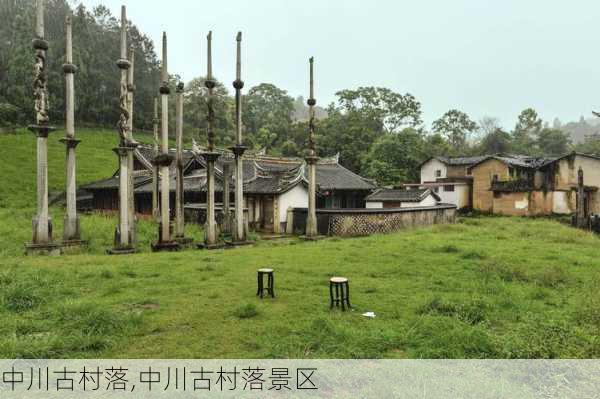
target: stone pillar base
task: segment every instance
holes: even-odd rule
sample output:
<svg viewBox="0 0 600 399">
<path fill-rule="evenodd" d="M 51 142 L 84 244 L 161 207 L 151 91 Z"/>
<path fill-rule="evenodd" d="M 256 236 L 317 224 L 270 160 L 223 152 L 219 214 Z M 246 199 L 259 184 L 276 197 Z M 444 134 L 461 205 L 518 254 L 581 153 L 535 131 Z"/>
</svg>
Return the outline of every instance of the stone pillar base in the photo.
<svg viewBox="0 0 600 399">
<path fill-rule="evenodd" d="M 132 254 L 137 252 L 135 248 L 133 247 L 114 247 L 116 248 L 109 249 L 105 252 L 110 255 L 121 255 Z"/>
<path fill-rule="evenodd" d="M 31 256 L 57 256 L 62 254 L 62 245 L 56 243 L 40 244 L 31 243 L 27 243 L 25 246 L 25 251 L 26 255 Z"/>
<path fill-rule="evenodd" d="M 308 241 L 315 241 L 322 240 L 328 237 L 321 235 L 310 236 L 304 235 L 299 237 L 301 240 Z"/>
<path fill-rule="evenodd" d="M 181 236 L 177 236 L 173 239 L 182 246 L 188 246 L 192 244 L 193 243 L 193 239 L 189 237 Z"/>
<path fill-rule="evenodd" d="M 151 244 L 151 247 L 153 252 L 167 251 L 178 251 L 182 248 L 181 247 L 179 243 L 175 241 L 172 241 L 168 242 L 158 242 Z"/>
<path fill-rule="evenodd" d="M 239 241 L 231 240 L 232 241 L 227 241 L 224 243 L 228 246 L 232 246 L 233 247 L 238 246 L 242 246 L 251 245 L 255 244 L 255 241 L 247 240 L 243 241 Z"/>
<path fill-rule="evenodd" d="M 199 243 L 198 245 L 197 243 L 197 248 L 200 249 L 210 250 L 221 249 L 225 247 L 225 244 L 223 243 L 208 244 L 206 243 Z"/>
<path fill-rule="evenodd" d="M 130 231 L 129 238 L 129 243 L 126 245 L 121 244 L 121 235 L 119 226 L 117 226 L 115 230 L 114 239 L 114 248 L 107 250 L 107 253 L 112 254 L 124 254 L 135 253 L 136 249 L 131 240 L 133 238 Z"/>
</svg>

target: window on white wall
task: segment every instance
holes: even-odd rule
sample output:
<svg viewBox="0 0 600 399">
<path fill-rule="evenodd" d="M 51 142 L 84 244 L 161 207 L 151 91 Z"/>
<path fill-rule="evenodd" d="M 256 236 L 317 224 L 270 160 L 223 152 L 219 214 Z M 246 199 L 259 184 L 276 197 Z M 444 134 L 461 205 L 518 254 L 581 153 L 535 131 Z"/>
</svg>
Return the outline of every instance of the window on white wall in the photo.
<svg viewBox="0 0 600 399">
<path fill-rule="evenodd" d="M 442 173 L 441 170 L 437 169 L 439 170 L 435 170 L 435 177 L 441 177 Z"/>
</svg>

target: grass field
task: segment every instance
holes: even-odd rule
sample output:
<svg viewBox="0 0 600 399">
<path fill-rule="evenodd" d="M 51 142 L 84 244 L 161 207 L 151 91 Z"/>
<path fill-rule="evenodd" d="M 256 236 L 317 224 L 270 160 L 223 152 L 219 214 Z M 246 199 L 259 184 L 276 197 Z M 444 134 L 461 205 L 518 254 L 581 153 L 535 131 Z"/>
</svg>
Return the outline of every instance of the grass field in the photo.
<svg viewBox="0 0 600 399">
<path fill-rule="evenodd" d="M 20 179 L 2 173 L 0 197 L 0 357 L 207 358 L 337 358 L 583 358 L 600 357 L 600 265 L 598 237 L 551 220 L 490 217 L 464 218 L 454 225 L 441 225 L 387 235 L 353 239 L 332 238 L 311 244 L 292 239 L 286 243 L 259 242 L 256 246 L 211 252 L 192 250 L 175 253 L 143 253 L 122 257 L 103 256 L 103 246 L 109 246 L 115 219 L 94 215 L 84 217 L 83 231 L 93 244 L 88 253 L 52 258 L 23 257 L 22 244 L 29 238 L 34 188 L 33 149 L 29 158 L 18 149 L 35 145 L 32 136 L 4 136 L 0 138 L 0 151 L 12 170 L 20 172 Z M 108 149 L 112 135 L 90 132 L 82 135 L 89 148 L 83 145 L 78 150 L 81 182 L 104 177 L 115 167 L 114 155 Z M 354 310 L 347 313 L 328 310 L 328 278 L 332 275 L 348 276 Z M 277 298 L 260 300 L 255 297 L 257 267 L 274 267 Z M 50 170 L 60 170 L 64 149 L 51 144 L 55 160 Z M 155 230 L 147 220 L 141 226 L 143 240 L 150 241 Z M 50 178 L 51 188 L 60 189 L 62 175 Z M 366 310 L 376 312 L 374 320 L 360 316 Z M 62 210 L 52 209 L 56 219 L 62 219 Z M 107 164 L 93 167 L 86 163 L 95 161 Z M 198 231 L 189 231 L 198 239 Z"/>
</svg>

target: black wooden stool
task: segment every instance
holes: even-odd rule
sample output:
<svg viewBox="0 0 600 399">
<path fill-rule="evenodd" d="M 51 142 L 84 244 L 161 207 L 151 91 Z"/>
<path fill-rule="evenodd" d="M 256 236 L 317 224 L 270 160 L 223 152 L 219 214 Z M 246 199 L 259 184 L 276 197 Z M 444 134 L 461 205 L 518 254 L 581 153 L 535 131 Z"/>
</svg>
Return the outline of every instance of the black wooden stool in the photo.
<svg viewBox="0 0 600 399">
<path fill-rule="evenodd" d="M 351 308 L 349 297 L 349 288 L 348 279 L 343 277 L 332 277 L 330 280 L 330 297 L 331 301 L 330 308 L 332 308 L 341 304 L 342 310 L 345 310 L 345 306 Z M 334 294 L 334 289 L 335 291 L 335 297 Z"/>
<path fill-rule="evenodd" d="M 260 296 L 260 298 L 263 298 L 264 291 L 274 299 L 274 282 L 273 269 L 267 268 L 263 268 L 258 270 L 258 283 L 257 296 Z M 264 287 L 264 277 L 265 273 L 267 276 L 267 288 Z"/>
</svg>

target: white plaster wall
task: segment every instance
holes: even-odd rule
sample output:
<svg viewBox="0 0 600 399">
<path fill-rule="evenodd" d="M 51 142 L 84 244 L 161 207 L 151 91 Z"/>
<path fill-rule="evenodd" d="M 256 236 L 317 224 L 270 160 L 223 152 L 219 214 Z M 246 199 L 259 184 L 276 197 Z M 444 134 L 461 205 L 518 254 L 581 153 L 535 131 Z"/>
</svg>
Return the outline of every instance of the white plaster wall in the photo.
<svg viewBox="0 0 600 399">
<path fill-rule="evenodd" d="M 367 201 L 365 207 L 369 209 L 378 209 L 383 208 L 383 202 L 377 201 Z"/>
<path fill-rule="evenodd" d="M 437 205 L 437 202 L 435 198 L 430 194 L 421 201 L 419 203 L 411 202 L 402 202 L 401 204 L 401 208 L 423 207 L 433 206 Z"/>
<path fill-rule="evenodd" d="M 421 166 L 421 183 L 426 182 L 431 182 L 436 181 L 437 178 L 445 178 L 447 174 L 447 169 L 445 164 L 436 159 L 431 159 Z M 441 170 L 441 176 L 437 177 L 435 175 L 435 170 Z"/>
<path fill-rule="evenodd" d="M 560 214 L 571 214 L 572 212 L 569 206 L 569 200 L 566 192 L 562 191 L 553 191 L 553 213 Z"/>
<path fill-rule="evenodd" d="M 279 222 L 286 222 L 287 215 L 287 211 L 288 207 L 307 208 L 308 206 L 308 191 L 303 184 L 299 184 L 295 186 L 295 187 L 279 196 Z"/>
<path fill-rule="evenodd" d="M 437 193 L 441 200 L 440 202 L 448 204 L 454 204 L 459 209 L 469 206 L 470 198 L 470 190 L 468 185 L 464 184 L 454 184 L 454 191 L 444 191 L 444 186 L 439 186 L 439 189 Z M 430 187 L 432 190 L 433 192 L 433 187 Z"/>
<path fill-rule="evenodd" d="M 469 186 L 467 185 L 458 185 L 454 187 L 457 194 L 457 203 L 454 203 L 457 207 L 459 209 L 470 206 L 470 201 L 471 191 Z"/>
</svg>

